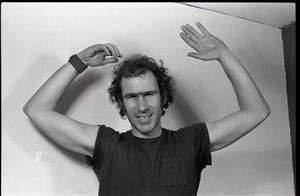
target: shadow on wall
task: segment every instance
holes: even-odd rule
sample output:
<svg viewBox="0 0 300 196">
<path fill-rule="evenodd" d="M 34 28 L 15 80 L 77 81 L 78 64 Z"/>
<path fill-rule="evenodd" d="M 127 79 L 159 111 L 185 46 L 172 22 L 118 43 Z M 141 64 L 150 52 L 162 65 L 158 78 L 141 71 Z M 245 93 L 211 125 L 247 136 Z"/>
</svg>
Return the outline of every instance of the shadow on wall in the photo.
<svg viewBox="0 0 300 196">
<path fill-rule="evenodd" d="M 286 165 L 289 164 L 289 148 L 274 149 L 254 152 L 249 149 L 249 151 L 243 151 L 239 152 L 234 149 L 234 143 L 231 147 L 227 147 L 232 149 L 226 152 L 217 152 L 213 153 L 213 160 L 212 166 L 208 166 L 204 171 L 203 177 L 205 178 L 205 183 L 210 184 L 205 186 L 200 184 L 198 193 L 214 195 L 255 195 L 263 193 L 269 194 L 276 193 L 282 193 L 282 195 L 286 195 L 287 191 L 290 190 L 290 184 L 286 183 L 288 178 L 289 179 L 293 177 L 288 176 L 288 171 L 279 168 L 286 168 Z M 188 97 L 182 93 L 177 87 L 174 91 L 174 106 L 169 112 L 174 118 L 176 125 L 180 127 L 184 126 L 188 126 L 192 124 L 201 122 L 204 114 L 200 111 L 195 111 L 195 107 L 193 108 L 188 101 Z"/>
<path fill-rule="evenodd" d="M 101 76 L 98 71 L 97 73 L 90 71 L 87 70 L 84 76 L 73 82 L 66 91 L 62 97 L 60 101 L 55 109 L 58 112 L 64 114 L 68 112 L 68 109 L 70 109 L 75 101 L 80 98 L 88 88 L 89 86 L 93 86 L 91 85 L 100 81 L 102 76 Z"/>
<path fill-rule="evenodd" d="M 101 78 L 98 73 L 92 72 L 86 72 L 85 76 L 80 78 L 79 79 L 74 81 L 65 92 L 61 98 L 61 99 L 59 103 L 55 109 L 58 112 L 62 114 L 66 114 L 76 100 L 80 99 L 81 95 L 83 95 L 86 90 L 93 84 L 98 82 Z M 60 146 L 45 135 L 39 130 L 39 131 L 44 137 L 47 140 L 55 146 L 57 150 L 73 161 L 82 166 L 86 166 L 86 163 L 85 156 L 65 149 L 66 148 L 60 147 Z M 33 122 L 31 124 L 34 126 Z"/>
<path fill-rule="evenodd" d="M 84 167 L 87 167 L 85 156 L 69 151 L 58 145 L 35 127 L 23 112 L 23 106 L 35 92 L 40 87 L 35 84 L 39 84 L 44 82 L 54 73 L 53 65 L 57 65 L 59 61 L 56 57 L 50 56 L 42 56 L 34 62 L 33 61 L 31 68 L 27 70 L 19 80 L 8 95 L 3 102 L 4 110 L 3 120 L 5 123 L 4 130 L 11 140 L 30 157 L 33 157 L 36 152 L 44 142 L 43 139 L 51 144 L 55 149 L 74 162 Z M 86 90 L 95 83 L 102 79 L 102 77 L 105 73 L 86 72 L 84 77 L 77 78 L 71 85 L 63 96 L 56 110 L 65 114 L 72 105 L 80 96 Z M 59 173 L 57 170 L 55 163 L 47 163 L 52 171 L 54 181 L 56 181 L 55 184 L 65 184 L 65 182 L 58 182 L 61 178 Z M 31 123 L 32 129 L 36 128 L 38 135 L 35 134 L 35 130 L 26 130 L 31 128 L 30 126 L 23 126 Z M 32 69 L 36 73 L 41 73 L 40 76 L 32 77 Z M 41 141 L 32 141 L 35 139 L 41 139 Z M 28 87 L 36 87 L 36 89 L 32 88 L 28 89 Z M 42 136 L 44 138 L 38 138 L 38 136 Z M 46 78 L 42 78 L 45 74 Z M 20 162 L 22 160 L 14 160 Z M 16 183 L 18 183 L 18 179 L 16 179 Z"/>
<path fill-rule="evenodd" d="M 292 183 L 292 177 L 287 170 L 286 164 L 289 164 L 289 155 L 290 151 L 288 147 L 284 147 L 277 149 L 258 151 L 239 151 L 234 151 L 234 146 L 230 146 L 231 150 L 225 153 L 221 152 L 217 152 L 213 153 L 212 166 L 208 166 L 204 171 L 204 176 L 206 185 L 200 183 L 199 189 L 199 193 L 208 193 L 212 195 L 274 195 L 272 194 L 281 195 L 293 195 L 293 193 L 288 194 L 291 190 Z M 289 183 L 288 179 L 291 180 Z"/>
<path fill-rule="evenodd" d="M 194 109 L 188 102 L 187 98 L 188 96 L 182 94 L 182 93 L 179 89 L 175 88 L 174 89 L 174 105 L 173 107 L 175 114 L 171 114 L 177 117 L 176 119 L 176 123 L 181 127 L 188 126 L 197 123 L 201 122 L 202 118 L 201 111 L 196 113 L 194 110 Z"/>
</svg>

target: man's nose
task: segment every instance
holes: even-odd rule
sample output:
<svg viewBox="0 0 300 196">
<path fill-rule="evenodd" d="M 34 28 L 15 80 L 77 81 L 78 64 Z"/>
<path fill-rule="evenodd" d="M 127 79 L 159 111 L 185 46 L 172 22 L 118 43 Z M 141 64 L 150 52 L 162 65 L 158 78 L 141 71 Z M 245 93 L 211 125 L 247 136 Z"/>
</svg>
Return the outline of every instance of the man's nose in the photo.
<svg viewBox="0 0 300 196">
<path fill-rule="evenodd" d="M 139 96 L 138 99 L 138 110 L 141 112 L 146 112 L 149 108 L 148 103 L 147 105 L 147 101 L 144 96 Z"/>
</svg>

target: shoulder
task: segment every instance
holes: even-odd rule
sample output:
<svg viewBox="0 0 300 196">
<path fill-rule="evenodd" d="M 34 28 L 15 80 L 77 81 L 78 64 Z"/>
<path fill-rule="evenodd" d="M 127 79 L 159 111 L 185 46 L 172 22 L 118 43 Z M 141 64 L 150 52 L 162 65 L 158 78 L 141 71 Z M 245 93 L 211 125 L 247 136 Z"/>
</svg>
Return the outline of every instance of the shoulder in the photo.
<svg viewBox="0 0 300 196">
<path fill-rule="evenodd" d="M 209 142 L 209 136 L 207 127 L 205 122 L 200 122 L 202 123 L 199 123 L 184 127 L 174 131 L 167 130 L 168 135 L 172 135 L 172 137 L 177 137 L 181 139 L 182 140 L 187 140 L 192 143 L 197 144 Z"/>
<path fill-rule="evenodd" d="M 208 132 L 207 127 L 205 122 L 200 122 L 202 123 L 193 124 L 189 126 L 184 127 L 179 129 L 178 130 L 177 132 L 181 134 L 189 134 L 187 135 L 192 134 L 190 135 L 197 134 L 206 133 Z"/>
<path fill-rule="evenodd" d="M 199 136 L 197 135 L 207 134 L 208 132 L 207 128 L 206 123 L 202 122 L 201 123 L 195 124 L 190 125 L 182 128 L 180 128 L 176 130 L 172 130 L 164 128 L 163 129 L 166 135 L 172 136 L 187 137 L 194 138 Z"/>
<path fill-rule="evenodd" d="M 208 130 L 205 122 L 201 122 L 201 123 L 194 124 L 180 128 L 176 130 L 172 130 L 164 128 L 162 129 L 168 134 L 172 134 L 170 135 L 176 134 L 174 135 L 183 134 L 191 134 L 201 132 L 208 132 Z"/>
<path fill-rule="evenodd" d="M 104 142 L 105 144 L 110 141 L 114 138 L 116 138 L 119 134 L 120 136 L 120 133 L 114 129 L 105 125 L 98 125 L 99 129 L 98 127 L 97 139 L 96 140 L 97 144 L 102 145 Z"/>
</svg>

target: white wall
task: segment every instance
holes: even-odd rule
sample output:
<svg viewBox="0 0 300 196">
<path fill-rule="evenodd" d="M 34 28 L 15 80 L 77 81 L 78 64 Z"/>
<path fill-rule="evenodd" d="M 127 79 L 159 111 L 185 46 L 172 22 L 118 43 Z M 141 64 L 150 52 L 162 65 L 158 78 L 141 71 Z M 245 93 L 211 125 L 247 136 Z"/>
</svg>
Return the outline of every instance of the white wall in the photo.
<svg viewBox="0 0 300 196">
<path fill-rule="evenodd" d="M 2 76 L 2 173 L 1 188 L 4 195 L 17 194 L 60 195 L 64 194 L 83 195 L 96 195 L 98 191 L 98 182 L 91 168 L 86 165 L 84 156 L 69 152 L 52 142 L 33 126 L 22 111 L 22 107 L 47 78 L 66 62 L 70 56 L 95 43 L 115 43 L 124 56 L 135 53 L 142 53 L 157 59 L 163 59 L 176 81 L 176 94 L 175 103 L 163 118 L 163 127 L 174 129 L 200 121 L 215 120 L 237 110 L 237 104 L 234 92 L 220 65 L 216 62 L 205 62 L 186 57 L 191 50 L 179 36 L 181 26 L 188 23 L 195 27 L 195 22 L 200 21 L 213 34 L 222 39 L 241 61 L 250 73 L 272 109 L 272 113 L 266 121 L 242 139 L 221 151 L 213 152 L 213 166 L 206 168 L 203 172 L 198 195 L 294 195 L 289 127 L 284 63 L 281 34 L 281 30 L 240 19 L 175 3 L 167 4 L 110 4 L 98 3 L 79 4 L 61 3 L 57 4 L 13 3 L 1 3 Z M 89 69 L 77 78 L 62 99 L 60 110 L 80 121 L 96 124 L 105 124 L 121 131 L 130 129 L 129 123 L 120 118 L 116 109 L 108 100 L 107 88 L 110 84 L 113 65 L 104 67 Z"/>
</svg>

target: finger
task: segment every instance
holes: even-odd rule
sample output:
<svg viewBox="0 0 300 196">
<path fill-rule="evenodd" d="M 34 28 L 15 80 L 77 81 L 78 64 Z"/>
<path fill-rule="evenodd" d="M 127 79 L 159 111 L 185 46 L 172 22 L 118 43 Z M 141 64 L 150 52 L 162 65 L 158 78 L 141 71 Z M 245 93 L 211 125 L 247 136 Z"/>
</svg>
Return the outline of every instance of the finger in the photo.
<svg viewBox="0 0 300 196">
<path fill-rule="evenodd" d="M 106 52 L 108 56 L 109 55 L 111 54 L 109 50 L 105 45 L 99 44 L 98 45 L 94 45 L 93 48 L 95 51 L 99 52 L 103 52 L 104 50 L 105 54 Z"/>
<path fill-rule="evenodd" d="M 200 38 L 204 36 L 202 35 L 198 32 L 191 26 L 188 24 L 185 26 L 191 33 L 192 31 L 192 34 L 198 38 Z"/>
<path fill-rule="evenodd" d="M 105 46 L 107 46 L 109 50 L 111 55 L 115 57 L 117 56 L 117 51 L 116 53 L 114 46 L 113 48 L 112 44 L 108 44 Z"/>
<path fill-rule="evenodd" d="M 200 57 L 199 58 L 200 54 L 195 52 L 191 52 L 186 55 L 188 56 L 199 59 Z"/>
<path fill-rule="evenodd" d="M 200 22 L 197 22 L 196 24 L 197 26 L 201 31 L 204 35 L 209 35 L 210 34 Z"/>
<path fill-rule="evenodd" d="M 206 57 L 204 57 L 206 56 L 200 53 L 192 52 L 191 52 L 187 54 L 187 56 L 192 57 L 198 59 L 199 59 L 206 61 L 210 59 Z"/>
<path fill-rule="evenodd" d="M 116 52 L 118 58 L 119 57 L 123 57 L 116 46 L 113 44 L 112 45 L 113 47 Z"/>
<path fill-rule="evenodd" d="M 186 37 L 187 37 L 194 41 L 195 43 L 198 39 L 199 38 L 195 36 L 193 32 L 189 30 L 186 26 L 182 26 L 181 28 L 186 35 Z"/>
<path fill-rule="evenodd" d="M 188 37 L 187 36 L 187 35 L 181 32 L 180 35 L 183 40 L 190 46 L 195 49 L 196 45 L 196 43 Z"/>
<path fill-rule="evenodd" d="M 118 58 L 114 57 L 110 57 L 105 59 L 104 58 L 103 64 L 114 63 L 118 62 Z"/>
</svg>

